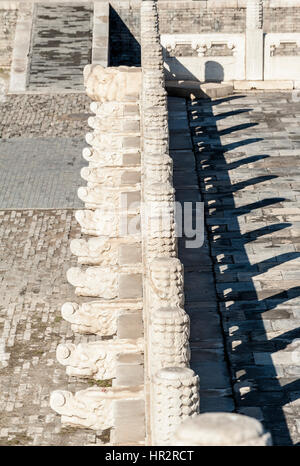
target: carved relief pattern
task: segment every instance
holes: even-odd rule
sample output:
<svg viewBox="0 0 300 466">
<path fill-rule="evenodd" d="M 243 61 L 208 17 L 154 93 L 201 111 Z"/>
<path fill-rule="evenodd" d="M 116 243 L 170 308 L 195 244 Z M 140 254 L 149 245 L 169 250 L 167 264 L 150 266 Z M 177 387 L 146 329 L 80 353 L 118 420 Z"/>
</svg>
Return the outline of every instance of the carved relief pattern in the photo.
<svg viewBox="0 0 300 466">
<path fill-rule="evenodd" d="M 152 375 L 150 390 L 150 406 L 153 425 L 153 443 L 166 445 L 176 426 L 188 416 L 195 416 L 199 410 L 198 378 L 189 368 L 189 319 L 184 310 L 183 267 L 177 256 L 174 193 L 172 182 L 172 161 L 169 155 L 167 96 L 164 86 L 163 55 L 160 40 L 156 1 L 146 0 L 141 3 L 141 35 L 142 69 L 128 67 L 104 68 L 99 65 L 88 65 L 83 72 L 87 95 L 93 100 L 90 108 L 95 114 L 87 120 L 93 131 L 86 134 L 86 141 L 91 147 L 84 149 L 83 156 L 90 164 L 80 172 L 88 184 L 77 191 L 87 208 L 75 212 L 83 233 L 94 238 L 72 240 L 71 250 L 77 256 L 80 267 L 73 267 L 67 271 L 67 279 L 74 286 L 76 295 L 98 298 L 93 301 L 82 303 L 64 303 L 61 315 L 71 324 L 74 331 L 107 336 L 120 335 L 120 321 L 127 322 L 121 329 L 126 332 L 131 321 L 129 315 L 141 319 L 143 287 L 146 295 L 144 313 L 145 333 L 149 336 L 147 362 L 148 376 Z M 101 340 L 76 345 L 68 342 L 57 347 L 57 359 L 66 366 L 68 375 L 99 380 L 118 378 L 119 366 L 140 366 L 144 348 L 143 339 L 131 340 L 122 334 L 122 339 Z M 115 386 L 111 388 L 94 387 L 74 393 L 59 390 L 52 393 L 50 401 L 51 407 L 62 416 L 62 422 L 69 425 L 101 430 L 117 426 L 117 400 L 143 400 L 143 387 L 125 388 Z M 122 227 L 124 219 L 140 221 L 140 207 L 135 207 L 141 191 L 144 202 L 141 231 L 124 235 Z M 127 252 L 122 255 L 127 245 L 140 247 L 142 237 L 143 265 L 138 262 L 129 263 Z M 143 115 L 143 158 L 142 177 L 140 177 L 140 129 L 139 102 L 140 95 Z M 205 53 L 216 48 L 214 44 L 190 44 L 194 54 Z M 120 197 L 127 192 L 131 203 L 124 210 Z M 234 54 L 234 45 L 226 44 Z"/>
<path fill-rule="evenodd" d="M 100 186 L 96 183 L 88 183 L 87 187 L 80 187 L 78 190 L 78 196 L 85 204 L 86 208 L 90 209 L 94 209 L 103 210 L 103 214 L 109 214 L 113 211 L 121 210 L 122 211 L 126 209 L 126 208 L 132 212 L 138 213 L 140 210 L 140 205 L 135 205 L 129 209 L 125 202 L 127 202 L 127 194 L 132 192 L 136 192 L 138 199 L 140 196 L 140 189 L 136 189 L 135 187 L 128 187 L 122 190 L 119 188 L 111 188 Z"/>
<path fill-rule="evenodd" d="M 187 368 L 166 368 L 158 371 L 153 380 L 153 423 L 155 427 L 154 445 L 168 445 L 171 437 L 175 431 L 176 427 L 188 417 L 196 416 L 199 412 L 199 382 L 198 378 L 192 370 Z"/>
<path fill-rule="evenodd" d="M 135 249 L 139 251 L 140 249 L 140 243 L 129 237 L 122 240 L 118 239 L 112 239 L 102 236 L 88 239 L 89 240 L 81 239 L 75 239 L 71 241 L 70 246 L 71 252 L 78 257 L 78 264 L 97 265 L 119 265 L 120 247 L 122 245 L 135 245 Z M 139 262 L 141 262 L 141 258 L 139 254 Z"/>
<path fill-rule="evenodd" d="M 72 267 L 67 272 L 67 278 L 70 284 L 76 287 L 74 292 L 78 295 L 83 296 L 99 297 L 107 299 L 113 299 L 118 297 L 119 287 L 119 275 L 117 271 L 112 272 L 112 270 L 110 269 L 99 267 L 91 267 L 84 270 L 77 267 Z"/>
<path fill-rule="evenodd" d="M 93 378 L 96 380 L 102 380 L 111 379 L 116 377 L 116 368 L 119 357 L 123 355 L 141 355 L 143 351 L 143 339 L 133 340 L 120 339 L 118 340 L 113 340 L 90 342 L 77 345 L 70 343 L 60 344 L 57 348 L 57 360 L 63 365 L 67 366 L 67 374 L 71 376 L 78 376 L 88 378 Z"/>
<path fill-rule="evenodd" d="M 132 313 L 140 314 L 142 309 L 142 304 L 139 302 L 123 302 L 92 301 L 81 304 L 67 302 L 62 307 L 62 315 L 64 319 L 72 324 L 72 331 L 85 334 L 95 334 L 103 336 L 114 336 L 117 332 L 117 327 L 118 319 L 120 316 Z"/>
<path fill-rule="evenodd" d="M 153 260 L 149 265 L 149 285 L 150 297 L 149 302 L 151 306 L 151 309 L 156 309 L 164 307 L 182 307 L 184 302 L 183 283 L 183 268 L 179 259 L 175 258 L 166 258 L 162 257 Z"/>
<path fill-rule="evenodd" d="M 237 52 L 236 45 L 232 42 L 215 42 L 206 40 L 208 41 L 196 41 L 192 42 L 192 48 L 196 50 L 199 57 L 220 56 L 235 56 Z"/>
<path fill-rule="evenodd" d="M 198 56 L 197 51 L 192 48 L 191 44 L 183 43 L 177 43 L 173 44 L 167 44 L 166 49 L 166 58 L 177 57 Z"/>
<path fill-rule="evenodd" d="M 82 178 L 87 181 L 87 186 L 79 188 L 78 195 L 85 203 L 86 209 L 77 211 L 75 216 L 81 227 L 82 233 L 95 237 L 72 240 L 71 249 L 78 258 L 79 267 L 69 268 L 66 279 L 75 287 L 75 295 L 99 298 L 82 304 L 66 303 L 62 306 L 62 316 L 71 323 L 75 332 L 94 334 L 106 337 L 122 334 L 122 339 L 110 339 L 77 344 L 67 343 L 59 345 L 57 349 L 57 360 L 67 367 L 67 375 L 102 380 L 115 378 L 121 383 L 117 372 L 119 367 L 131 369 L 142 364 L 143 339 L 129 340 L 125 333 L 140 335 L 142 298 L 141 273 L 140 232 L 123 236 L 124 213 L 127 220 L 137 218 L 140 210 L 141 171 L 140 166 L 140 126 L 139 101 L 141 89 L 141 69 L 132 67 L 104 68 L 99 65 L 87 65 L 84 70 L 84 81 L 87 93 L 94 101 L 89 108 L 96 114 L 87 120 L 93 131 L 86 134 L 86 141 L 92 147 L 84 149 L 83 156 L 90 164 L 81 171 Z M 115 427 L 114 406 L 117 399 L 130 400 L 143 398 L 142 389 L 98 388 L 94 387 L 72 394 L 66 391 L 54 391 L 51 396 L 51 407 L 62 416 L 62 423 L 99 430 Z M 133 318 L 137 323 L 137 331 L 132 328 Z M 128 205 L 124 206 L 124 196 L 128 197 Z M 129 360 L 130 364 L 122 362 Z"/>
<path fill-rule="evenodd" d="M 98 64 L 96 65 L 87 65 L 84 69 L 84 82 L 87 95 L 93 100 L 101 103 L 110 101 L 121 102 L 135 101 L 139 99 L 139 92 L 141 80 L 141 73 L 139 69 L 134 67 L 105 68 Z"/>
<path fill-rule="evenodd" d="M 120 228 L 120 220 L 117 212 L 113 212 L 109 210 L 104 214 L 102 210 L 78 210 L 75 214 L 75 218 L 79 223 L 81 227 L 83 233 L 94 236 L 103 236 L 114 237 L 118 236 Z"/>
<path fill-rule="evenodd" d="M 231 42 L 222 40 L 218 41 L 201 40 L 191 41 L 187 43 L 182 43 L 178 42 L 174 38 L 173 41 L 167 43 L 165 48 L 166 52 L 166 58 L 179 57 L 200 57 L 223 56 L 236 56 L 236 45 Z"/>
<path fill-rule="evenodd" d="M 145 223 L 144 227 L 146 232 L 146 244 L 147 256 L 149 261 L 156 257 L 167 256 L 172 257 L 176 256 L 177 250 L 177 241 L 176 234 L 174 192 L 171 184 L 167 183 L 163 184 L 157 183 L 145 186 L 145 210 L 144 215 L 145 219 Z"/>
<path fill-rule="evenodd" d="M 153 375 L 160 369 L 166 367 L 188 367 L 190 358 L 189 339 L 189 317 L 183 309 L 179 308 L 163 308 L 161 309 L 153 310 L 151 314 L 150 338 L 151 364 L 151 371 Z"/>
<path fill-rule="evenodd" d="M 59 390 L 52 392 L 50 399 L 51 408 L 57 412 L 63 417 L 61 419 L 63 424 L 76 427 L 82 427 L 97 430 L 103 430 L 111 428 L 115 425 L 114 414 L 114 408 L 115 400 L 120 399 L 141 399 L 143 395 L 141 390 L 134 393 L 124 388 L 104 388 L 93 387 L 76 392 L 75 395 L 68 391 Z"/>
<path fill-rule="evenodd" d="M 185 417 L 197 414 L 199 407 L 198 380 L 192 370 L 188 369 L 190 354 L 188 341 L 189 331 L 189 319 L 182 307 L 184 302 L 183 283 L 183 266 L 177 257 L 177 245 L 175 217 L 174 189 L 172 183 L 172 163 L 169 159 L 169 147 L 166 92 L 164 85 L 164 76 L 161 64 L 162 50 L 159 33 L 156 2 L 146 1 L 141 3 L 141 42 L 143 81 L 142 96 L 143 128 L 143 193 L 144 199 L 142 233 L 145 255 L 146 271 L 145 295 L 146 300 L 144 313 L 147 317 L 145 330 L 149 339 L 147 358 L 148 375 L 150 379 L 150 413 L 152 426 L 152 444 L 166 445 L 174 429 Z M 172 55 L 189 53 L 197 57 L 199 50 L 190 43 L 181 48 L 175 44 L 167 45 L 168 52 Z M 171 377 L 156 371 L 162 367 L 164 371 L 171 371 Z M 173 369 L 166 369 L 169 364 Z"/>
<path fill-rule="evenodd" d="M 133 187 L 140 187 L 140 169 L 114 169 L 112 173 L 111 167 L 105 168 L 83 167 L 81 171 L 81 177 L 90 183 L 100 185 L 107 187 L 117 187 L 122 186 L 129 185 Z M 126 174 L 129 181 L 126 184 Z"/>
<path fill-rule="evenodd" d="M 277 41 L 271 44 L 270 45 L 270 55 L 271 57 L 276 56 L 300 56 L 300 41 L 293 40 L 289 41 L 281 41 L 279 38 Z"/>
<path fill-rule="evenodd" d="M 246 28 L 249 29 L 262 29 L 263 25 L 263 0 L 247 0 L 246 13 Z"/>
</svg>

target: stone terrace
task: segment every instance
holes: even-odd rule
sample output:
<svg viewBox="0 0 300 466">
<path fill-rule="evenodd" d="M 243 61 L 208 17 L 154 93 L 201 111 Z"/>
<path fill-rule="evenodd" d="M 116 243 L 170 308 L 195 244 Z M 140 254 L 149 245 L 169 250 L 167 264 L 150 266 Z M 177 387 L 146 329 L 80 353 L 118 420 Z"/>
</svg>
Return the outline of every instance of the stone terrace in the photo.
<svg viewBox="0 0 300 466">
<path fill-rule="evenodd" d="M 174 180 L 179 198 L 205 201 L 207 238 L 200 250 L 185 250 L 180 243 L 180 257 L 186 268 L 186 309 L 191 318 L 192 367 L 200 375 L 201 411 L 221 410 L 242 412 L 263 420 L 272 433 L 275 445 L 300 443 L 299 408 L 299 352 L 297 344 L 299 337 L 299 238 L 300 102 L 294 102 L 288 93 L 253 93 L 209 101 L 170 99 L 171 154 L 174 159 Z M 58 343 L 65 341 L 86 341 L 85 337 L 74 335 L 60 313 L 61 303 L 74 299 L 72 287 L 66 282 L 66 270 L 75 263 L 69 248 L 70 239 L 81 235 L 72 210 L 80 205 L 75 192 L 80 183 L 81 153 L 89 110 L 89 99 L 81 94 L 62 96 L 8 96 L 0 110 L 0 157 L 2 180 L 0 198 L 1 269 L 0 350 L 1 377 L 0 382 L 0 445 L 77 445 L 102 443 L 100 433 L 87 430 L 62 428 L 59 417 L 49 407 L 49 393 L 55 389 L 78 390 L 87 386 L 65 375 L 65 368 L 56 361 L 55 352 Z M 56 179 L 65 181 L 65 188 L 58 193 Z M 18 179 L 16 169 L 21 162 L 23 179 Z M 46 173 L 50 183 L 44 185 L 40 180 Z M 35 197 L 29 196 L 34 186 Z"/>
</svg>

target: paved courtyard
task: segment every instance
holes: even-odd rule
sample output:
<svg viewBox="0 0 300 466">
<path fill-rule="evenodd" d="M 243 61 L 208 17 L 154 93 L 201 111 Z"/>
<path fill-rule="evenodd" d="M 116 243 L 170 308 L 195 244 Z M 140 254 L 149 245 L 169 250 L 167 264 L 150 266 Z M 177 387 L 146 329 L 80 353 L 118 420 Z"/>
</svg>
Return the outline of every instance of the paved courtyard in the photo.
<svg viewBox="0 0 300 466">
<path fill-rule="evenodd" d="M 75 391 L 87 387 L 92 381 L 80 383 L 77 378 L 68 377 L 64 367 L 57 363 L 55 354 L 58 343 L 65 341 L 91 341 L 94 337 L 75 336 L 67 323 L 61 318 L 60 307 L 66 301 L 74 300 L 73 287 L 66 282 L 66 270 L 77 262 L 71 254 L 69 244 L 71 238 L 80 237 L 80 229 L 74 218 L 74 208 L 83 205 L 77 198 L 77 187 L 83 184 L 78 170 L 84 165 L 81 154 L 86 130 L 90 99 L 81 94 L 35 96 L 29 95 L 7 96 L 6 101 L 0 104 L 0 165 L 1 169 L 0 210 L 0 290 L 1 298 L 0 319 L 0 445 L 68 445 L 99 444 L 104 439 L 102 433 L 89 430 L 62 428 L 60 418 L 49 408 L 49 395 L 52 390 L 59 388 Z"/>
<path fill-rule="evenodd" d="M 171 154 L 174 160 L 174 176 L 178 200 L 205 201 L 206 239 L 201 249 L 185 249 L 183 239 L 179 243 L 180 256 L 185 266 L 186 309 L 191 319 L 192 368 L 200 375 L 201 411 L 239 411 L 261 419 L 271 431 L 276 445 L 298 444 L 300 440 L 300 344 L 299 278 L 300 248 L 300 103 L 292 101 L 291 93 L 253 93 L 246 95 L 235 95 L 224 99 L 186 102 L 182 99 L 170 99 Z M 86 341 L 86 337 L 75 336 L 60 314 L 61 303 L 74 299 L 73 288 L 66 282 L 66 270 L 76 262 L 69 249 L 70 238 L 80 237 L 80 230 L 74 218 L 74 209 L 82 205 L 76 195 L 77 187 L 83 183 L 78 172 L 83 164 L 81 156 L 89 113 L 89 99 L 82 94 L 7 96 L 6 101 L 0 104 L 0 157 L 1 175 L 0 208 L 1 303 L 0 312 L 0 445 L 63 445 L 102 444 L 101 433 L 88 430 L 61 428 L 60 418 L 49 408 L 49 394 L 54 389 L 60 388 L 75 391 L 86 387 L 91 381 L 83 383 L 66 375 L 65 368 L 56 361 L 55 352 L 57 344 L 64 341 Z"/>
</svg>

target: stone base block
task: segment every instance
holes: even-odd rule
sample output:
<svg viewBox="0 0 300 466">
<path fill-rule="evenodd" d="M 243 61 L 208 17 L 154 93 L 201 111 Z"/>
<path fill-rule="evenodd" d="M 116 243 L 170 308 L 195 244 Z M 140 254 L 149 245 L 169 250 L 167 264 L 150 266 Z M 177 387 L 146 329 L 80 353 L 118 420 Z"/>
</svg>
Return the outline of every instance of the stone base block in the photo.
<svg viewBox="0 0 300 466">
<path fill-rule="evenodd" d="M 145 440 L 145 403 L 143 399 L 137 400 L 116 400 L 114 404 L 114 412 L 113 410 L 115 427 L 111 430 L 111 443 L 124 445 L 125 444 L 132 443 L 136 444 Z"/>
</svg>

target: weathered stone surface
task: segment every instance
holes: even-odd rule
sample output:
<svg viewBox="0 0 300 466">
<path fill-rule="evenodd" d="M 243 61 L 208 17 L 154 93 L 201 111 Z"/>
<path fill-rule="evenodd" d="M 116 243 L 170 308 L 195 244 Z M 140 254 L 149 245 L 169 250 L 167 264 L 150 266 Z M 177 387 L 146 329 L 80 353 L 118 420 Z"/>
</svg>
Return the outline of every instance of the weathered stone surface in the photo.
<svg viewBox="0 0 300 466">
<path fill-rule="evenodd" d="M 96 430 L 104 430 L 116 426 L 115 404 L 117 399 L 121 399 L 125 400 L 129 403 L 131 401 L 135 402 L 143 399 L 143 392 L 141 387 L 137 387 L 136 390 L 130 390 L 126 388 L 103 388 L 93 387 L 77 392 L 74 396 L 71 392 L 59 390 L 52 392 L 50 402 L 52 409 L 58 412 L 62 417 L 62 423 L 66 425 L 73 426 L 85 427 Z"/>
<path fill-rule="evenodd" d="M 185 418 L 197 415 L 199 411 L 199 407 L 198 378 L 192 370 L 187 368 L 170 367 L 158 371 L 153 380 L 153 402 L 152 407 L 153 418 L 152 422 L 153 436 L 153 441 L 154 445 L 166 445 L 170 444 L 170 440 L 176 428 Z"/>
<path fill-rule="evenodd" d="M 70 246 L 72 253 L 78 256 L 78 260 L 79 264 L 96 265 L 131 265 L 141 263 L 142 259 L 141 248 L 141 243 L 136 240 L 135 238 L 127 237 L 123 239 L 115 238 L 110 239 L 105 236 L 101 236 L 88 239 L 89 240 L 81 239 L 76 239 L 71 241 Z"/>
<path fill-rule="evenodd" d="M 266 432 L 260 422 L 250 417 L 231 413 L 206 413 L 188 419 L 178 426 L 176 431 L 172 439 L 172 445 L 178 445 L 221 446 L 271 446 L 272 442 L 270 434 Z"/>
<path fill-rule="evenodd" d="M 120 219 L 119 211 L 112 211 L 108 209 L 105 213 L 100 208 L 95 210 L 80 210 L 76 211 L 75 216 L 76 219 L 80 225 L 83 233 L 93 236 L 98 236 L 119 237 L 128 234 L 127 230 L 124 231 L 124 225 L 122 219 Z M 135 213 L 137 209 L 136 202 L 132 202 L 134 207 L 133 212 L 124 213 L 126 222 L 125 224 L 131 223 L 131 225 L 135 225 L 136 229 L 132 233 L 137 235 L 139 238 L 140 228 L 140 218 L 139 214 Z"/>
<path fill-rule="evenodd" d="M 67 273 L 67 279 L 75 287 L 75 293 L 80 296 L 84 296 L 97 297 L 106 299 L 127 298 L 125 299 L 140 298 L 142 295 L 142 279 L 140 274 L 137 269 L 131 270 L 128 268 L 119 269 L 106 267 L 96 267 L 90 267 L 84 270 L 76 267 L 69 269 Z"/>
<path fill-rule="evenodd" d="M 143 363 L 143 351 L 144 343 L 142 339 L 138 340 L 118 340 L 97 341 L 76 345 L 71 343 L 59 344 L 56 351 L 57 358 L 60 363 L 67 367 L 67 374 L 71 376 L 77 376 L 85 378 L 93 378 L 96 380 L 103 380 L 116 378 L 117 374 L 118 366 L 127 358 L 131 357 L 129 361 L 136 366 L 141 366 Z M 128 385 L 137 385 L 136 381 L 132 380 Z"/>
<path fill-rule="evenodd" d="M 160 369 L 166 367 L 188 367 L 190 358 L 189 339 L 189 317 L 183 309 L 179 308 L 161 308 L 152 310 L 149 325 L 150 330 L 149 337 L 149 351 L 151 354 L 151 359 L 150 361 L 152 374 L 154 374 Z"/>
<path fill-rule="evenodd" d="M 92 100 L 103 103 L 109 101 L 125 102 L 138 100 L 140 91 L 141 77 L 141 71 L 139 68 L 131 67 L 105 68 L 100 65 L 87 65 L 84 69 L 84 84 L 88 95 Z"/>
<path fill-rule="evenodd" d="M 183 290 L 183 269 L 180 260 L 176 258 L 166 258 L 162 257 L 154 260 L 149 264 L 149 303 L 152 309 L 157 309 L 170 306 L 181 307 L 184 301 Z"/>
</svg>

